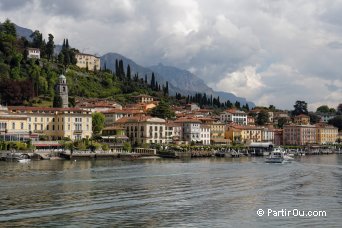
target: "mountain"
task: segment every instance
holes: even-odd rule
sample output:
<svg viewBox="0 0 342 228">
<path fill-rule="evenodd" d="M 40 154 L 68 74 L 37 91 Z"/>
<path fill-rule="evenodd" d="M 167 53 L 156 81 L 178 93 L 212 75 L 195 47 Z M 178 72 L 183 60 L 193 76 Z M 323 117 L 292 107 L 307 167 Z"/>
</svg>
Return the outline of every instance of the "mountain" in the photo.
<svg viewBox="0 0 342 228">
<path fill-rule="evenodd" d="M 115 73 L 115 61 L 118 60 L 122 60 L 123 62 L 125 71 L 126 71 L 128 63 L 130 66 L 132 76 L 133 75 L 137 73 L 139 76 L 139 78 L 145 78 L 145 75 L 147 75 L 148 82 L 150 82 L 153 71 L 153 70 L 150 69 L 142 66 L 136 63 L 132 60 L 122 55 L 115 53 L 108 53 L 100 57 L 101 63 L 101 69 L 105 69 L 104 68 L 106 64 L 106 68 L 111 70 Z M 173 84 L 169 83 L 169 92 L 171 95 L 175 95 L 176 93 L 180 93 L 185 94 L 184 91 L 174 86 Z M 156 80 L 159 84 L 165 85 L 167 80 L 156 72 L 154 72 Z"/>
<path fill-rule="evenodd" d="M 205 93 L 208 95 L 212 95 L 215 97 L 220 96 L 220 100 L 223 101 L 230 100 L 233 104 L 237 101 L 241 103 L 242 105 L 247 103 L 251 107 L 255 107 L 255 104 L 246 100 L 245 98 L 235 96 L 234 94 L 225 92 L 218 92 L 207 86 L 204 81 L 193 74 L 189 71 L 170 66 L 166 66 L 162 64 L 157 65 L 148 67 L 144 67 L 136 63 L 132 60 L 122 55 L 115 53 L 107 53 L 101 57 L 101 68 L 103 68 L 106 64 L 106 68 L 115 71 L 115 60 L 123 60 L 125 70 L 129 63 L 131 70 L 133 76 L 137 72 L 141 78 L 147 75 L 148 80 L 150 80 L 153 71 L 156 79 L 159 84 L 165 84 L 167 80 L 169 84 L 169 91 L 171 95 L 175 95 L 175 93 L 179 93 L 183 95 L 193 95 L 196 93 Z"/>
<path fill-rule="evenodd" d="M 163 64 L 159 63 L 158 65 L 147 67 L 159 75 L 166 81 L 177 87 L 183 91 L 192 91 L 190 92 L 198 91 L 203 92 L 208 94 L 212 94 L 213 90 L 205 84 L 203 80 L 199 78 L 190 72 L 189 71 L 170 66 L 164 66 Z"/>
<path fill-rule="evenodd" d="M 18 38 L 19 37 L 25 37 L 28 41 L 32 41 L 32 38 L 30 36 L 33 32 L 32 30 L 18 26 L 19 25 L 15 25 L 16 30 Z"/>
<path fill-rule="evenodd" d="M 193 74 L 189 71 L 170 66 L 165 66 L 161 63 L 155 66 L 150 66 L 149 68 L 163 77 L 162 78 L 183 91 L 188 91 L 190 95 L 197 92 L 204 93 L 211 95 L 215 97 L 219 96 L 221 101 L 229 100 L 233 103 L 237 101 L 243 104 L 248 103 L 249 107 L 253 107 L 256 105 L 252 102 L 248 102 L 245 98 L 235 96 L 234 94 L 220 91 L 214 91 L 213 89 L 206 85 L 204 81 Z"/>
</svg>

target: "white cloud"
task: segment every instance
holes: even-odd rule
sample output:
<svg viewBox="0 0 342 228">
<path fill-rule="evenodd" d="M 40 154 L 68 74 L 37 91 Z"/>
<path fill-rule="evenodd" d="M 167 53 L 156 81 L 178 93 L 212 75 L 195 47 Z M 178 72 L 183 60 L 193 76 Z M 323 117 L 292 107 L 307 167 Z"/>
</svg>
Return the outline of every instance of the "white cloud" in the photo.
<svg viewBox="0 0 342 228">
<path fill-rule="evenodd" d="M 339 63 L 342 56 L 341 42 L 342 28 L 341 18 L 339 13 L 342 8 L 342 2 L 338 0 L 267 1 L 261 0 L 218 0 L 214 2 L 202 0 L 167 0 L 163 1 L 151 0 L 104 0 L 79 2 L 75 0 L 55 0 L 9 1 L 3 0 L 0 4 L 0 21 L 9 18 L 20 26 L 40 30 L 47 37 L 47 33 L 52 33 L 59 44 L 66 36 L 72 46 L 91 53 L 104 54 L 108 52 L 117 52 L 131 58 L 141 64 L 150 65 L 161 62 L 182 68 L 189 69 L 215 88 L 235 93 L 239 96 L 244 96 L 260 105 L 278 104 L 283 108 L 292 108 L 296 99 L 305 100 L 314 106 L 321 103 L 336 106 L 340 102 L 342 65 Z"/>
</svg>

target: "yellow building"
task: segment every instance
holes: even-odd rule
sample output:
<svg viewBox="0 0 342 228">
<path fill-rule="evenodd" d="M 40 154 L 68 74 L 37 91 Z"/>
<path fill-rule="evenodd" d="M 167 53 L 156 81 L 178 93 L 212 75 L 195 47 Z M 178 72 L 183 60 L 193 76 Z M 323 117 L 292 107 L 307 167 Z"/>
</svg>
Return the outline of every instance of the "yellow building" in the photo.
<svg viewBox="0 0 342 228">
<path fill-rule="evenodd" d="M 242 138 L 241 134 L 242 130 L 242 126 L 238 125 L 233 123 L 233 124 L 228 125 L 225 132 L 225 138 L 230 142 L 240 143 L 242 142 Z"/>
<path fill-rule="evenodd" d="M 77 53 L 75 56 L 77 60 L 77 61 L 76 65 L 81 68 L 86 68 L 92 71 L 99 70 L 100 70 L 100 58 L 96 56 L 88 54 L 82 53 Z"/>
<path fill-rule="evenodd" d="M 221 122 L 213 122 L 208 124 L 210 128 L 210 134 L 211 132 L 210 139 L 212 144 L 226 144 L 228 143 L 228 139 L 225 139 L 226 124 Z"/>
<path fill-rule="evenodd" d="M 316 124 L 316 139 L 318 144 L 328 144 L 335 143 L 338 137 L 338 128 L 337 128 L 333 126 L 322 123 L 318 123 L 320 124 Z"/>
<path fill-rule="evenodd" d="M 261 142 L 262 140 L 262 128 L 257 127 L 253 126 L 243 126 L 242 129 L 241 134 L 241 138 L 243 142 Z"/>
<path fill-rule="evenodd" d="M 24 115 L 20 116 L 11 114 L 9 113 L 7 108 L 0 106 L 0 139 L 7 141 L 23 141 L 29 139 L 28 125 L 27 122 L 28 117 Z"/>
<path fill-rule="evenodd" d="M 54 140 L 58 139 L 69 138 L 72 140 L 78 140 L 84 138 L 90 138 L 92 134 L 92 118 L 91 113 L 92 112 L 76 108 L 57 108 L 35 107 L 11 106 L 7 108 L 9 114 L 17 117 L 26 118 L 26 130 L 25 128 L 25 124 L 23 119 L 24 130 L 30 134 L 34 134 L 45 135 L 49 139 Z M 18 125 L 22 125 L 19 120 Z"/>
<path fill-rule="evenodd" d="M 310 123 L 310 117 L 307 115 L 301 114 L 299 115 L 294 117 L 294 124 L 305 125 L 311 124 Z"/>
</svg>

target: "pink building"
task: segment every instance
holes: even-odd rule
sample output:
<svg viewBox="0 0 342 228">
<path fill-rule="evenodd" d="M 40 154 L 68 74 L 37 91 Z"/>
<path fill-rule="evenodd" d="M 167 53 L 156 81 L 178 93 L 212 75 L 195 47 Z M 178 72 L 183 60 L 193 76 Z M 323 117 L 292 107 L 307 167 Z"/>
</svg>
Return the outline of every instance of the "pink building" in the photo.
<svg viewBox="0 0 342 228">
<path fill-rule="evenodd" d="M 316 127 L 313 125 L 285 125 L 283 129 L 283 141 L 284 145 L 303 145 L 312 144 L 316 143 Z"/>
</svg>

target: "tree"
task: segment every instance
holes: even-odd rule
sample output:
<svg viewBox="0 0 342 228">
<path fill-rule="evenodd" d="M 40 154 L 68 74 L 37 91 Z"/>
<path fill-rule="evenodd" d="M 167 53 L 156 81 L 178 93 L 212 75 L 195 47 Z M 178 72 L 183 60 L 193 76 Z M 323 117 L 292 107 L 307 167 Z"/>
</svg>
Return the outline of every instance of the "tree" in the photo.
<svg viewBox="0 0 342 228">
<path fill-rule="evenodd" d="M 240 109 L 241 107 L 240 106 L 240 102 L 236 101 L 234 106 L 236 107 L 234 108 Z"/>
<path fill-rule="evenodd" d="M 273 105 L 269 105 L 269 108 L 267 108 L 271 111 L 275 111 L 276 109 L 277 108 Z"/>
<path fill-rule="evenodd" d="M 340 132 L 342 129 L 342 115 L 339 115 L 333 118 L 328 121 L 328 124 L 332 125 L 338 128 Z"/>
<path fill-rule="evenodd" d="M 127 66 L 127 78 L 129 82 L 131 79 L 131 71 L 129 63 Z"/>
<path fill-rule="evenodd" d="M 53 107 L 57 108 L 61 108 L 63 105 L 62 97 L 57 94 L 54 96 L 53 105 Z"/>
<path fill-rule="evenodd" d="M 94 135 L 98 135 L 102 130 L 104 127 L 105 116 L 101 113 L 96 112 L 92 114 L 92 127 L 93 133 Z"/>
<path fill-rule="evenodd" d="M 123 150 L 126 151 L 131 152 L 132 148 L 131 144 L 128 142 L 124 142 L 123 145 Z"/>
<path fill-rule="evenodd" d="M 256 119 L 256 123 L 259 125 L 263 125 L 267 123 L 269 119 L 269 115 L 268 111 L 264 110 L 261 110 L 258 114 L 257 118 Z"/>
<path fill-rule="evenodd" d="M 155 79 L 154 73 L 152 73 L 150 85 L 150 88 L 153 89 L 155 88 L 155 82 L 156 84 Z"/>
<path fill-rule="evenodd" d="M 339 104 L 336 111 L 337 111 L 337 115 L 342 115 L 342 103 L 340 104 Z"/>
<path fill-rule="evenodd" d="M 294 110 L 292 111 L 292 115 L 295 116 L 302 114 L 306 114 L 307 116 L 308 112 L 307 107 L 307 103 L 304 101 L 298 101 L 300 100 L 296 101 L 295 105 L 294 106 Z"/>
<path fill-rule="evenodd" d="M 48 60 L 52 60 L 51 59 L 53 55 L 55 46 L 54 43 L 54 36 L 52 34 L 48 34 L 48 41 L 46 45 L 46 53 Z"/>
<path fill-rule="evenodd" d="M 280 117 L 278 120 L 278 124 L 277 124 L 279 128 L 283 128 L 283 127 L 288 121 L 289 120 L 285 117 Z"/>
<path fill-rule="evenodd" d="M 6 34 L 10 35 L 14 37 L 16 37 L 16 29 L 14 23 L 13 23 L 8 19 L 6 19 L 4 23 L 1 26 L 1 31 L 2 31 Z"/>
<path fill-rule="evenodd" d="M 321 121 L 321 117 L 312 112 L 311 112 L 308 114 L 310 118 L 310 124 L 315 124 L 320 122 Z"/>
<path fill-rule="evenodd" d="M 163 100 L 161 100 L 157 106 L 150 111 L 151 116 L 157 117 L 165 119 L 169 119 L 174 117 L 175 115 L 174 111 L 172 111 L 169 105 Z"/>
<path fill-rule="evenodd" d="M 329 107 L 327 105 L 323 105 L 319 107 L 316 109 L 316 112 L 325 113 L 329 113 L 330 111 Z"/>
</svg>

